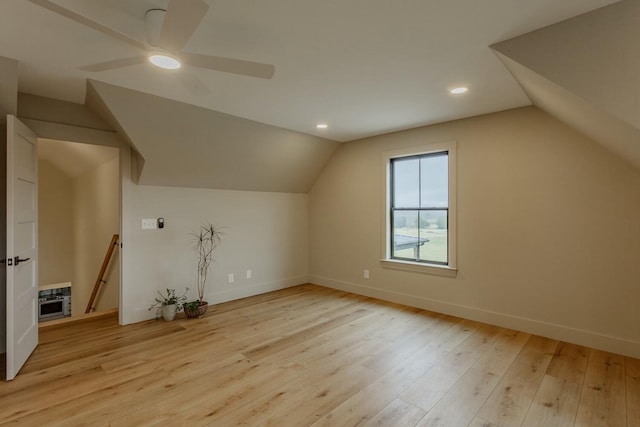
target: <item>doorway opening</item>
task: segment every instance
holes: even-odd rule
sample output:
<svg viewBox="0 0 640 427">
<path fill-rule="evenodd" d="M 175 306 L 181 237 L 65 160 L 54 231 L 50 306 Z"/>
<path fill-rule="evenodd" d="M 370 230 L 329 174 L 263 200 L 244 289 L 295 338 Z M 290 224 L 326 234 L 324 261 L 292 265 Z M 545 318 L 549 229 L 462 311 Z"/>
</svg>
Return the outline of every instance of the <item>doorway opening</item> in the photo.
<svg viewBox="0 0 640 427">
<path fill-rule="evenodd" d="M 120 268 L 119 245 L 115 246 L 112 256 L 106 260 L 109 249 L 114 247 L 113 238 L 120 233 L 120 173 L 119 148 L 39 138 L 38 143 L 38 186 L 38 215 L 39 219 L 38 244 L 40 307 L 48 299 L 63 302 L 44 309 L 44 320 L 40 315 L 41 325 L 67 318 L 85 318 L 88 307 L 94 307 L 90 312 L 113 312 L 119 308 Z M 100 283 L 93 305 L 88 305 L 96 283 Z M 102 277 L 98 277 L 105 261 L 107 266 Z M 69 301 L 69 311 L 63 306 Z M 47 311 L 56 311 L 47 317 Z"/>
</svg>

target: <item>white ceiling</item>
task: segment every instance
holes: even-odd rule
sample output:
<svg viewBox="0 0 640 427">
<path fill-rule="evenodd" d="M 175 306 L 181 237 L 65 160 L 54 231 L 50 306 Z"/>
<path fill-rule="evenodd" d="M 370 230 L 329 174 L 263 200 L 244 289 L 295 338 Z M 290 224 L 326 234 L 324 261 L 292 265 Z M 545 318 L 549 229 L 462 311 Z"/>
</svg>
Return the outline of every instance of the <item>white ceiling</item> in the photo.
<svg viewBox="0 0 640 427">
<path fill-rule="evenodd" d="M 189 52 L 231 57 L 274 64 L 277 72 L 271 81 L 197 69 L 184 69 L 178 73 L 155 69 L 146 64 L 99 73 L 80 71 L 79 66 L 140 54 L 135 48 L 23 0 L 1 0 L 0 5 L 0 55 L 21 61 L 19 91 L 83 103 L 87 77 L 105 82 L 277 126 L 341 141 L 522 106 L 531 102 L 488 46 L 492 44 L 615 2 L 611 0 L 400 0 L 324 0 L 208 0 L 209 11 L 185 48 Z M 146 9 L 166 6 L 168 0 L 55 0 L 62 5 L 145 42 L 143 17 Z M 448 93 L 449 88 L 463 84 L 471 88 L 467 95 L 455 97 Z M 330 128 L 320 131 L 313 126 L 318 122 L 327 122 Z"/>
<path fill-rule="evenodd" d="M 67 176 L 74 178 L 94 169 L 118 156 L 119 151 L 117 148 L 95 145 L 85 144 L 63 141 L 52 140 L 40 138 L 38 145 L 38 158 L 49 162 Z"/>
</svg>

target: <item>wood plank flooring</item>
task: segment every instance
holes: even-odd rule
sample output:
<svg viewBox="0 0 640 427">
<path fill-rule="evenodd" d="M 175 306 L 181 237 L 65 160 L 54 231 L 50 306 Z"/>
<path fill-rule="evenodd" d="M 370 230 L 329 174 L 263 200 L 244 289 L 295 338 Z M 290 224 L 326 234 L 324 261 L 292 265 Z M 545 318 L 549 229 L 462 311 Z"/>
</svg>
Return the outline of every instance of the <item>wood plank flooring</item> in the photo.
<svg viewBox="0 0 640 427">
<path fill-rule="evenodd" d="M 214 306 L 201 320 L 180 318 L 173 322 L 153 321 L 119 327 L 114 315 L 40 330 L 40 345 L 14 381 L 0 383 L 0 425 L 63 426 L 201 426 L 485 426 L 640 426 L 640 361 L 610 353 L 312 285 L 305 285 Z"/>
</svg>

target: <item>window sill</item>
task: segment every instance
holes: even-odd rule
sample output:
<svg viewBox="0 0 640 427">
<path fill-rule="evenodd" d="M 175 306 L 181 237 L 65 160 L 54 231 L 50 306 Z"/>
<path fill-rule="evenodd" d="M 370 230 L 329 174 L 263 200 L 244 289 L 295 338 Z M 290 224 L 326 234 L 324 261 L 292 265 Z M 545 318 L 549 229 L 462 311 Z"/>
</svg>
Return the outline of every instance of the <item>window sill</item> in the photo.
<svg viewBox="0 0 640 427">
<path fill-rule="evenodd" d="M 431 264 L 426 264 L 414 262 L 386 259 L 380 259 L 381 267 L 416 272 L 426 274 L 438 275 L 442 276 L 453 277 L 457 277 L 457 269 L 447 266 L 443 266 Z"/>
</svg>

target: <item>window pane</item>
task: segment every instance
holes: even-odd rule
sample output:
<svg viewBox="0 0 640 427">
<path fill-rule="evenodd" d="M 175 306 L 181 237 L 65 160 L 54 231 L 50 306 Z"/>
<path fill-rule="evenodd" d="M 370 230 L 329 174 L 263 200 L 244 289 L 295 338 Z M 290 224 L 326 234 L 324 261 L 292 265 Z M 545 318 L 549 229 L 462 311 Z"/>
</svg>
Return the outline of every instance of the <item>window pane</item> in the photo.
<svg viewBox="0 0 640 427">
<path fill-rule="evenodd" d="M 446 210 L 439 210 L 435 211 L 420 211 L 420 233 L 421 241 L 428 240 L 421 245 L 419 252 L 420 260 L 438 263 L 448 263 L 448 214 Z"/>
<path fill-rule="evenodd" d="M 418 211 L 394 211 L 393 222 L 393 238 L 392 257 L 418 260 L 418 255 L 417 251 L 419 231 L 419 218 Z"/>
<path fill-rule="evenodd" d="M 420 159 L 420 178 L 421 200 L 420 207 L 448 207 L 448 154 L 427 156 Z"/>
<path fill-rule="evenodd" d="M 393 206 L 397 208 L 419 207 L 419 170 L 420 160 L 415 158 L 395 160 L 392 162 L 393 174 L 393 182 L 394 186 L 393 191 L 394 198 L 393 202 Z"/>
</svg>

